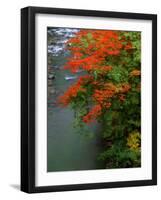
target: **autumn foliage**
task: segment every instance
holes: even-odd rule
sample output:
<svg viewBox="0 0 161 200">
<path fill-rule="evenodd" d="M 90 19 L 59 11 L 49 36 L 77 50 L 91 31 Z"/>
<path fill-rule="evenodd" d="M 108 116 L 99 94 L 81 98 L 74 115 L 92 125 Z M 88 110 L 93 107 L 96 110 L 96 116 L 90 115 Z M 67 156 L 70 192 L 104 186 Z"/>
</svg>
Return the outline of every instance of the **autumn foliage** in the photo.
<svg viewBox="0 0 161 200">
<path fill-rule="evenodd" d="M 77 114 L 77 119 L 82 127 L 82 123 L 86 126 L 96 121 L 102 125 L 101 137 L 104 139 L 104 150 L 99 157 L 99 158 L 104 160 L 107 168 L 120 167 L 129 167 L 140 166 L 140 144 L 137 138 L 136 143 L 132 145 L 138 148 L 132 148 L 130 140 L 140 137 L 140 82 L 141 72 L 140 49 L 141 37 L 140 32 L 112 31 L 102 30 L 80 30 L 76 35 L 67 42 L 66 47 L 72 53 L 63 69 L 65 70 L 69 70 L 73 73 L 77 73 L 80 69 L 86 74 L 78 78 L 78 79 L 74 84 L 70 86 L 64 94 L 58 98 L 58 104 L 64 107 L 71 105 Z"/>
</svg>

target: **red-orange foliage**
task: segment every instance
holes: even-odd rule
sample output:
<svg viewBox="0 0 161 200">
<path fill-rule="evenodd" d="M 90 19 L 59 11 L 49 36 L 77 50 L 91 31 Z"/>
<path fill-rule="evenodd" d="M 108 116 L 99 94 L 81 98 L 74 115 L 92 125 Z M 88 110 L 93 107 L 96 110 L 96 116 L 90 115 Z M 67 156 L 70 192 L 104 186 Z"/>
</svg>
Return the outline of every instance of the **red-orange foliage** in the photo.
<svg viewBox="0 0 161 200">
<path fill-rule="evenodd" d="M 102 109 L 100 105 L 96 105 L 92 107 L 92 108 L 88 113 L 88 114 L 83 117 L 83 122 L 88 123 L 90 123 L 94 121 L 97 117 L 98 116 L 102 113 L 101 112 Z"/>
<path fill-rule="evenodd" d="M 95 104 L 87 114 L 82 118 L 83 122 L 87 123 L 91 122 L 97 118 L 101 114 L 103 109 L 108 109 L 112 104 L 111 98 L 116 97 L 123 102 L 126 98 L 125 94 L 131 89 L 131 86 L 127 83 L 115 85 L 111 82 L 104 82 L 104 79 L 101 79 L 101 77 L 104 77 L 108 72 L 112 70 L 112 66 L 107 66 L 105 63 L 106 58 L 109 56 L 118 56 L 123 49 L 128 51 L 133 48 L 131 42 L 125 43 L 124 38 L 120 39 L 117 31 L 91 30 L 80 30 L 76 35 L 76 36 L 69 40 L 67 44 L 67 48 L 71 51 L 72 56 L 69 58 L 67 63 L 63 68 L 69 70 L 73 73 L 75 73 L 79 70 L 82 69 L 89 74 L 81 77 L 80 77 L 76 83 L 68 88 L 66 92 L 61 96 L 60 96 L 58 101 L 62 106 L 66 106 L 75 98 L 76 98 L 79 92 L 87 93 L 86 86 L 90 84 L 92 87 L 93 93 L 91 97 L 92 104 Z M 131 76 L 136 76 L 140 75 L 139 70 L 135 70 L 131 72 Z M 100 77 L 100 80 L 95 79 L 94 75 L 95 71 Z"/>
<path fill-rule="evenodd" d="M 110 66 L 104 66 L 103 64 L 104 58 L 108 55 L 118 55 L 120 52 L 121 48 L 123 48 L 122 42 L 118 39 L 118 35 L 116 31 L 112 31 L 96 30 L 97 31 L 89 30 L 81 30 L 81 31 L 77 33 L 76 37 L 73 38 L 68 41 L 68 45 L 69 44 L 71 43 L 75 45 L 68 47 L 72 52 L 73 57 L 69 59 L 67 65 L 63 68 L 71 70 L 71 72 L 75 73 L 80 68 L 88 71 L 95 70 L 100 70 L 103 72 L 111 70 L 113 68 Z M 84 47 L 84 40 L 86 41 L 88 45 Z M 87 36 L 92 35 L 92 39 L 91 39 Z M 84 54 L 85 52 L 86 56 L 84 58 Z"/>
<path fill-rule="evenodd" d="M 72 98 L 76 97 L 79 91 L 80 92 L 84 92 L 87 90 L 81 86 L 81 78 L 80 81 L 79 81 L 68 88 L 68 89 L 63 95 L 58 98 L 58 103 L 63 106 L 66 106 L 71 102 Z"/>
</svg>

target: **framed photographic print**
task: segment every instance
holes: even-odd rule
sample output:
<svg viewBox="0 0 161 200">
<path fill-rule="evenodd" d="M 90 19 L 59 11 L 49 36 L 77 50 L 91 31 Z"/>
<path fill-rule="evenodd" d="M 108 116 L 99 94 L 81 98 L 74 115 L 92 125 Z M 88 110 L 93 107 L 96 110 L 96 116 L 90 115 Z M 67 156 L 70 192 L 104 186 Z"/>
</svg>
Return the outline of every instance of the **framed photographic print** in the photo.
<svg viewBox="0 0 161 200">
<path fill-rule="evenodd" d="M 86 10 L 62 9 L 56 8 L 28 7 L 21 10 L 21 190 L 28 193 L 58 191 L 139 186 L 157 185 L 157 16 L 153 14 L 143 14 Z"/>
</svg>

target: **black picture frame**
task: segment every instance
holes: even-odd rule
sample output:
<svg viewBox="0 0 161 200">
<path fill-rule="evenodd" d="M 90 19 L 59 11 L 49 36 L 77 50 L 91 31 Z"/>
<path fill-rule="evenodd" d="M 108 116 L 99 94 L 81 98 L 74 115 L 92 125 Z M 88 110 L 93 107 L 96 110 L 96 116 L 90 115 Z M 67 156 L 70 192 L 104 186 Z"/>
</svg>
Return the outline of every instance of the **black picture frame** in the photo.
<svg viewBox="0 0 161 200">
<path fill-rule="evenodd" d="M 72 190 L 96 189 L 103 188 L 129 187 L 134 186 L 138 186 L 157 185 L 157 15 L 151 14 L 128 13 L 118 12 L 101 11 L 91 10 L 84 10 L 66 9 L 56 8 L 34 7 L 27 7 L 21 9 L 21 190 L 28 193 L 47 192 L 65 191 Z M 40 14 L 54 14 L 67 15 L 80 16 L 101 17 L 120 18 L 127 19 L 150 20 L 152 21 L 152 179 L 148 180 L 128 181 L 99 183 L 81 184 L 70 185 L 48 186 L 43 186 L 39 187 L 35 186 L 35 119 L 35 78 L 35 15 L 39 13 Z"/>
</svg>

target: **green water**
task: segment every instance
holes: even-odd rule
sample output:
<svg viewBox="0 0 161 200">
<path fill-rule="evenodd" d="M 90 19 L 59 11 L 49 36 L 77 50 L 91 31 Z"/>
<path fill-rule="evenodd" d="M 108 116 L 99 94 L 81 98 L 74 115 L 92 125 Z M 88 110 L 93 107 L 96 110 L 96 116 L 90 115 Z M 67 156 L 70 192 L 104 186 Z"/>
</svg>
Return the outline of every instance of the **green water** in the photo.
<svg viewBox="0 0 161 200">
<path fill-rule="evenodd" d="M 85 170 L 98 169 L 103 168 L 102 163 L 97 159 L 99 154 L 101 150 L 101 144 L 98 124 L 93 124 L 90 128 L 94 134 L 92 138 L 86 136 L 82 129 L 80 135 L 74 127 L 73 129 L 74 113 L 70 108 L 62 108 L 58 107 L 55 103 L 58 96 L 63 94 L 69 86 L 77 80 L 72 80 L 68 81 L 64 79 L 66 75 L 72 75 L 67 71 L 61 69 L 66 63 L 66 59 L 70 57 L 70 52 L 66 50 L 63 41 L 72 37 L 73 30 L 66 28 L 50 28 L 48 32 L 48 74 L 53 72 L 55 75 L 55 80 L 48 80 L 48 108 L 47 131 L 47 171 L 50 172 L 56 171 L 81 170 Z M 78 77 L 85 72 L 81 72 L 76 74 Z"/>
<path fill-rule="evenodd" d="M 76 132 L 75 128 L 73 128 L 74 112 L 69 108 L 61 108 L 53 104 L 56 98 L 60 94 L 54 95 L 56 94 L 50 96 L 48 107 L 48 132 L 47 139 L 48 143 L 47 144 L 47 166 L 48 172 L 55 171 L 78 170 L 84 170 L 97 169 L 102 168 L 102 164 L 97 158 L 99 153 L 101 149 L 101 143 L 99 137 L 99 129 L 97 124 L 91 127 L 95 135 L 91 138 L 84 136 L 83 132 L 80 134 Z M 65 70 L 56 70 L 56 78 L 53 82 L 54 87 L 58 93 L 62 94 L 74 81 L 66 81 L 64 78 L 65 75 L 70 74 L 65 72 Z"/>
</svg>

